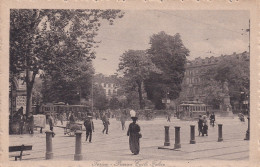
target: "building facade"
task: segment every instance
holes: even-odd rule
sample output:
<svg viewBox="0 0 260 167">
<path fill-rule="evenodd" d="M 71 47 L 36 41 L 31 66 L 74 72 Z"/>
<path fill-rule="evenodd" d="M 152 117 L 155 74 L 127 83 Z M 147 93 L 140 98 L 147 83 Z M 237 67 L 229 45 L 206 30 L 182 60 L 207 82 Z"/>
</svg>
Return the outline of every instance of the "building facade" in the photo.
<svg viewBox="0 0 260 167">
<path fill-rule="evenodd" d="M 103 86 L 102 87 L 105 91 L 106 96 L 107 98 L 111 98 L 113 96 L 117 96 L 118 94 L 119 84 L 118 86 L 117 80 L 117 76 L 115 75 L 105 76 L 102 74 L 97 74 L 96 76 L 95 74 L 94 83 L 97 85 Z"/>
<path fill-rule="evenodd" d="M 193 101 L 204 101 L 205 99 L 205 94 L 203 84 L 203 80 L 202 76 L 204 73 L 209 67 L 213 67 L 226 60 L 233 60 L 237 59 L 243 61 L 249 61 L 249 54 L 248 52 L 238 53 L 234 53 L 231 55 L 222 55 L 218 57 L 207 57 L 203 59 L 201 58 L 200 57 L 190 61 L 187 61 L 185 75 L 183 80 L 182 89 L 181 95 L 183 99 Z"/>
<path fill-rule="evenodd" d="M 19 77 L 13 77 L 10 79 L 9 86 L 9 112 L 11 117 L 18 111 L 20 107 L 23 107 L 23 114 L 25 114 L 26 110 L 26 99 L 27 95 L 26 88 L 26 83 L 22 80 L 18 78 L 24 77 L 24 73 L 23 73 L 19 75 L 21 76 Z"/>
</svg>

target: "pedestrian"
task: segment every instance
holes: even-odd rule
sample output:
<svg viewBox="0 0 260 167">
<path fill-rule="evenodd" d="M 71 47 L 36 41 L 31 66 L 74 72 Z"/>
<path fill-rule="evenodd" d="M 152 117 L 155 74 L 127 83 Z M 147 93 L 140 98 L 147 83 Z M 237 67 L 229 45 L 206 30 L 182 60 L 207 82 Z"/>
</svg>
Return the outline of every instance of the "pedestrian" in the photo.
<svg viewBox="0 0 260 167">
<path fill-rule="evenodd" d="M 209 111 L 206 111 L 206 114 L 208 118 L 209 116 Z"/>
<path fill-rule="evenodd" d="M 53 138 L 55 134 L 53 129 L 54 125 L 54 120 L 52 116 L 52 114 L 50 114 L 48 120 L 50 128 L 50 129 L 53 133 L 52 132 L 52 136 Z"/>
<path fill-rule="evenodd" d="M 205 116 L 203 116 L 203 122 L 202 135 L 203 137 L 206 133 L 206 136 L 208 136 L 208 130 L 207 117 Z"/>
<path fill-rule="evenodd" d="M 69 119 L 70 123 L 73 123 L 71 124 L 75 123 L 75 118 L 73 113 L 70 113 Z"/>
<path fill-rule="evenodd" d="M 107 135 L 108 133 L 108 127 L 110 124 L 108 117 L 107 113 L 106 115 L 105 113 L 102 119 L 102 123 L 103 121 L 104 128 L 102 132 L 104 135 L 105 130 Z"/>
<path fill-rule="evenodd" d="M 203 120 L 201 115 L 199 115 L 198 125 L 199 137 L 201 133 L 202 135 L 203 133 L 202 132 L 203 124 Z"/>
<path fill-rule="evenodd" d="M 23 115 L 23 107 L 21 107 L 19 108 L 17 113 L 21 115 Z"/>
<path fill-rule="evenodd" d="M 29 124 L 29 134 L 34 134 L 33 128 L 34 130 L 34 118 L 32 114 L 29 114 L 28 120 Z"/>
<path fill-rule="evenodd" d="M 88 115 L 85 120 L 84 123 L 84 125 L 86 129 L 86 142 L 88 139 L 89 136 L 89 141 L 91 144 L 92 140 L 92 132 L 94 132 L 94 124 L 92 118 L 92 116 Z"/>
<path fill-rule="evenodd" d="M 122 127 L 122 131 L 123 130 L 125 129 L 125 125 L 126 117 L 124 113 L 122 113 L 120 119 Z"/>
<path fill-rule="evenodd" d="M 133 121 L 134 122 L 130 123 L 127 133 L 127 136 L 129 136 L 129 144 L 131 152 L 135 155 L 139 154 L 140 150 L 140 141 L 139 141 L 142 136 L 140 132 L 140 127 L 136 122 L 138 118 L 136 116 L 135 111 L 131 110 L 130 112 L 131 116 L 131 118 Z"/>
<path fill-rule="evenodd" d="M 167 122 L 171 122 L 171 112 L 169 111 L 167 115 Z"/>
<path fill-rule="evenodd" d="M 214 112 L 212 112 L 212 114 L 210 116 L 210 123 L 214 128 L 215 117 Z"/>
<path fill-rule="evenodd" d="M 26 118 L 26 116 L 22 114 L 20 114 L 19 119 L 19 133 L 20 135 L 23 134 L 24 126 Z M 20 112 L 19 111 L 19 113 L 20 113 Z"/>
<path fill-rule="evenodd" d="M 98 110 L 97 112 L 96 110 L 95 115 L 96 121 L 98 118 Z"/>
<path fill-rule="evenodd" d="M 59 114 L 59 119 L 61 123 L 62 126 L 63 124 L 63 112 L 62 112 L 60 113 Z"/>
</svg>

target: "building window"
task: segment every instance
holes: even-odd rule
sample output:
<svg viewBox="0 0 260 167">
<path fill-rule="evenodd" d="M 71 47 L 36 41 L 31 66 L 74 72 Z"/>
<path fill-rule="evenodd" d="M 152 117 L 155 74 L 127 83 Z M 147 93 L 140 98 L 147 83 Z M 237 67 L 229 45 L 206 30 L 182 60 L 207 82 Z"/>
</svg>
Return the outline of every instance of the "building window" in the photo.
<svg viewBox="0 0 260 167">
<path fill-rule="evenodd" d="M 108 95 L 111 95 L 111 90 L 109 88 L 108 93 Z"/>
<path fill-rule="evenodd" d="M 189 78 L 186 78 L 186 84 L 189 84 Z"/>
<path fill-rule="evenodd" d="M 106 87 L 106 84 L 104 82 L 104 87 Z"/>
</svg>

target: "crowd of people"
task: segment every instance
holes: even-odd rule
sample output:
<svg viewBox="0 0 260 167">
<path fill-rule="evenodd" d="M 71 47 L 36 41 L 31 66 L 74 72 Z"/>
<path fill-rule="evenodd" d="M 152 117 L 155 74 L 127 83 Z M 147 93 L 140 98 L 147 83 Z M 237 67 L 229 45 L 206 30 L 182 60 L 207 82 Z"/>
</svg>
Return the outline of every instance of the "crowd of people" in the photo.
<svg viewBox="0 0 260 167">
<path fill-rule="evenodd" d="M 121 122 L 121 126 L 122 130 L 126 129 L 125 121 L 129 118 L 129 112 L 132 121 L 129 125 L 126 135 L 129 136 L 129 145 L 131 152 L 135 155 L 139 154 L 140 150 L 140 143 L 139 141 L 142 136 L 140 132 L 141 130 L 140 126 L 137 123 L 138 118 L 136 115 L 135 111 L 131 110 L 132 111 L 126 110 L 121 110 L 120 114 L 114 115 L 116 114 L 109 112 L 111 111 L 95 112 L 76 113 L 70 112 L 63 112 L 58 114 L 56 113 L 50 113 L 46 114 L 47 121 L 46 121 L 49 125 L 50 129 L 53 133 L 53 138 L 55 135 L 54 131 L 54 127 L 59 119 L 62 126 L 65 120 L 70 125 L 76 124 L 77 121 L 83 121 L 83 124 L 86 130 L 86 136 L 85 140 L 90 142 L 91 144 L 92 140 L 92 134 L 94 131 L 94 125 L 93 118 L 101 120 L 104 127 L 102 131 L 103 134 L 109 134 L 109 127 L 110 123 L 109 119 L 112 117 L 117 117 L 120 122 Z M 208 124 L 208 120 L 210 121 L 210 125 L 214 127 L 216 119 L 214 112 L 210 113 L 212 114 L 207 113 L 207 115 L 199 115 L 198 124 L 198 128 L 199 136 L 208 136 L 208 130 L 209 126 Z M 33 119 L 33 115 L 29 114 L 27 118 L 23 113 L 23 108 L 21 107 L 18 111 L 17 116 L 18 114 L 19 130 L 19 134 L 23 134 L 24 125 L 26 121 L 28 124 L 28 130 L 30 134 L 33 134 L 34 126 Z M 167 122 L 171 122 L 171 118 L 172 116 L 171 112 L 166 112 L 166 118 Z M 239 118 L 242 122 L 243 115 L 239 113 Z M 173 115 L 176 116 L 176 114 Z"/>
</svg>

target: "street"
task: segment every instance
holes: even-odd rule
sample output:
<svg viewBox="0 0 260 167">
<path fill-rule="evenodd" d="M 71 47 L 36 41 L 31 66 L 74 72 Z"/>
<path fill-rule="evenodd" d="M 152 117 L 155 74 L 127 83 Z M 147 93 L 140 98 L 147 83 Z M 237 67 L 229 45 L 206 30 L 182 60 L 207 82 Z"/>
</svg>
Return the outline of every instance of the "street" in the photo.
<svg viewBox="0 0 260 167">
<path fill-rule="evenodd" d="M 247 128 L 247 120 L 244 122 L 240 122 L 238 118 L 234 114 L 234 118 L 226 118 L 216 117 L 216 123 L 215 127 L 209 126 L 208 132 L 209 136 L 198 136 L 197 123 L 196 121 L 182 121 L 172 117 L 172 122 L 166 122 L 166 118 L 157 118 L 151 121 L 147 121 L 141 120 L 137 122 L 141 128 L 142 137 L 140 140 L 140 155 L 133 155 L 129 149 L 128 136 L 126 135 L 127 129 L 123 130 L 121 128 L 121 123 L 112 118 L 110 119 L 109 134 L 102 134 L 103 125 L 101 120 L 94 120 L 95 132 L 93 132 L 92 143 L 85 141 L 85 131 L 83 131 L 82 138 L 82 150 L 83 160 L 202 160 L 206 159 L 223 160 L 249 160 L 249 141 L 244 140 Z M 42 134 L 39 133 L 39 129 L 32 135 L 27 134 L 23 135 L 9 135 L 10 139 L 10 146 L 23 144 L 28 145 L 33 145 L 32 151 L 28 151 L 29 155 L 23 157 L 23 160 L 45 160 L 46 144 L 46 136 L 44 131 L 49 129 L 47 125 Z M 52 141 L 53 145 L 53 160 L 66 160 L 70 161 L 74 160 L 75 146 L 75 137 L 70 137 L 64 134 L 63 128 L 54 127 L 54 131 L 56 134 Z M 172 149 L 174 145 L 174 126 L 180 126 L 181 148 L 177 150 L 161 149 L 157 148 L 164 145 L 164 125 L 170 125 L 170 142 Z M 190 138 L 190 125 L 196 125 L 195 130 L 195 136 L 196 144 L 189 144 Z M 223 142 L 217 142 L 218 136 L 218 125 L 219 123 L 223 124 Z M 130 121 L 126 121 L 126 127 L 128 128 Z M 59 121 L 57 126 L 61 126 Z M 15 158 L 10 158 L 12 162 Z"/>
</svg>

